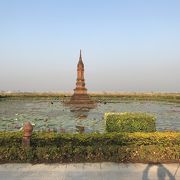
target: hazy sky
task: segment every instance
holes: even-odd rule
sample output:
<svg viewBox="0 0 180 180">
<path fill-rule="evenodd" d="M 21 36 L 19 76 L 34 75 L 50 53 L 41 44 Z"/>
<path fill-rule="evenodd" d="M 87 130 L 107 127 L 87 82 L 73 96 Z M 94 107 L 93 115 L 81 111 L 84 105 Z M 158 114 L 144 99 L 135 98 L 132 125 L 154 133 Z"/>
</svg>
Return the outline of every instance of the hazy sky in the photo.
<svg viewBox="0 0 180 180">
<path fill-rule="evenodd" d="M 0 90 L 42 91 L 70 91 L 75 87 L 76 73 L 76 66 L 79 56 L 79 49 L 82 49 L 82 53 L 85 66 L 85 75 L 87 87 L 90 91 L 159 91 L 180 92 L 180 0 L 28 0 L 0 0 Z"/>
</svg>

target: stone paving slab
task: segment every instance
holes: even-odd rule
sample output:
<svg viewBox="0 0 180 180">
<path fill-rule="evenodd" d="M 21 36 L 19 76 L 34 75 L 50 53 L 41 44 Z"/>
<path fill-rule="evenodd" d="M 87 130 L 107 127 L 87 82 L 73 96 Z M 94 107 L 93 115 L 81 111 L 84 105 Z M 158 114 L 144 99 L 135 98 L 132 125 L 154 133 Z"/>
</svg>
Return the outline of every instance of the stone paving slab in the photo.
<svg viewBox="0 0 180 180">
<path fill-rule="evenodd" d="M 176 164 L 161 164 L 157 165 L 145 164 L 129 164 L 107 163 L 81 163 L 77 164 L 38 164 L 34 165 L 28 164 L 0 164 L 0 180 L 132 180 L 162 180 L 180 180 L 180 164 L 174 163 Z"/>
</svg>

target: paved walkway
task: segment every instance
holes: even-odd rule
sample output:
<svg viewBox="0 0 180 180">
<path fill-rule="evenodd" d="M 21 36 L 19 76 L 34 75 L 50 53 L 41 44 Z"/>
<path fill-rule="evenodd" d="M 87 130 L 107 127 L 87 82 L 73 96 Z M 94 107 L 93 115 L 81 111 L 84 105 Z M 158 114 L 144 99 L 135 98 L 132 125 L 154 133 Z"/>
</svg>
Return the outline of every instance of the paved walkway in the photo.
<svg viewBox="0 0 180 180">
<path fill-rule="evenodd" d="M 180 180 L 180 164 L 162 164 L 158 165 L 138 164 L 127 164 L 105 163 L 87 163 L 83 164 L 82 163 L 78 164 L 39 164 L 35 165 L 27 164 L 4 164 L 0 165 L 0 180 L 152 180 L 163 180 L 167 179 L 174 180 Z"/>
</svg>

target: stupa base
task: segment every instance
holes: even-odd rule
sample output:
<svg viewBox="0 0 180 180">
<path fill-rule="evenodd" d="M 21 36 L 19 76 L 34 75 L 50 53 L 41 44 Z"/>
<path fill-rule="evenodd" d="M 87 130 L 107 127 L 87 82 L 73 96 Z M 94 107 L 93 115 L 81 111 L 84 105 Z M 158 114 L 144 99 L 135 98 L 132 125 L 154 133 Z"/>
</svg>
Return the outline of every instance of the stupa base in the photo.
<svg viewBox="0 0 180 180">
<path fill-rule="evenodd" d="M 87 94 L 73 94 L 73 95 L 70 100 L 71 101 L 65 102 L 65 105 L 67 105 L 71 106 L 72 111 L 82 110 L 83 111 L 89 111 L 87 110 L 95 108 L 96 104 L 93 100 L 91 100 L 90 96 Z"/>
<path fill-rule="evenodd" d="M 91 99 L 89 95 L 87 94 L 73 94 L 73 95 L 70 100 L 69 103 L 70 104 L 93 104 L 96 103 L 92 100 Z"/>
</svg>

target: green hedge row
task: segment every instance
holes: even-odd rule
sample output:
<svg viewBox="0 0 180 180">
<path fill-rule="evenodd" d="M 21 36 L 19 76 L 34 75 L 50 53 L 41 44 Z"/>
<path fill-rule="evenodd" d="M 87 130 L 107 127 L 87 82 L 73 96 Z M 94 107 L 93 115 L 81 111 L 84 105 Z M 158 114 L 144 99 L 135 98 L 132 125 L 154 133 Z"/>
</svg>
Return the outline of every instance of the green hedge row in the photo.
<svg viewBox="0 0 180 180">
<path fill-rule="evenodd" d="M 104 161 L 119 162 L 161 162 L 159 163 L 168 162 L 179 162 L 180 158 L 180 132 L 167 132 L 145 133 L 121 133 L 93 134 L 71 134 L 49 133 L 42 133 L 34 132 L 31 141 L 31 148 L 25 148 L 21 146 L 22 138 L 22 134 L 20 133 L 0 132 L 0 163 L 11 162 L 28 162 L 35 163 L 40 162 L 44 163 L 61 162 L 100 162 Z"/>
<path fill-rule="evenodd" d="M 156 131 L 156 127 L 155 123 L 156 119 L 155 117 L 151 115 L 146 113 L 124 112 L 122 113 L 105 113 L 104 118 L 106 122 L 106 131 L 109 132 L 152 132 Z"/>
</svg>

